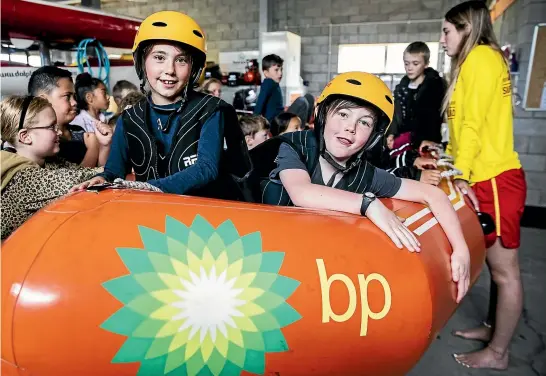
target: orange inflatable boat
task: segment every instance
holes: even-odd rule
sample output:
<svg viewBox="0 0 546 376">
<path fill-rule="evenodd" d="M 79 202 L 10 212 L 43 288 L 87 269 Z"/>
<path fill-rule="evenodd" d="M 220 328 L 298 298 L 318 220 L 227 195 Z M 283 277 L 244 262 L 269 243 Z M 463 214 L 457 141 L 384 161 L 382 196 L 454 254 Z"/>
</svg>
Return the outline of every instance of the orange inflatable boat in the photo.
<svg viewBox="0 0 546 376">
<path fill-rule="evenodd" d="M 2 245 L 2 375 L 69 376 L 192 375 L 404 375 L 416 363 L 456 309 L 456 285 L 451 281 L 449 261 L 451 250 L 448 240 L 428 209 L 420 205 L 392 200 L 385 200 L 418 236 L 423 248 L 418 255 L 399 249 L 367 219 L 340 213 L 212 200 L 158 193 L 110 189 L 99 193 L 84 192 L 65 198 L 38 212 Z M 483 264 L 485 252 L 482 231 L 476 215 L 454 190 L 450 180 L 442 183 L 457 210 L 472 257 L 471 279 L 474 283 Z"/>
</svg>

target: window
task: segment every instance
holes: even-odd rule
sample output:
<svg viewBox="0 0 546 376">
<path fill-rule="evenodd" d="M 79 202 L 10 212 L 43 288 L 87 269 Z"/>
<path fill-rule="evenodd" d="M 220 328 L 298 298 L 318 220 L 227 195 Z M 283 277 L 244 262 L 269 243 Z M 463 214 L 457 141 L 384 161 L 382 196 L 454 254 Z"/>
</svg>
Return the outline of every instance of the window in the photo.
<svg viewBox="0 0 546 376">
<path fill-rule="evenodd" d="M 28 63 L 28 59 L 26 54 L 25 53 L 21 53 L 18 52 L 10 54 L 10 58 L 12 62 L 20 63 L 22 64 L 26 64 Z"/>
<path fill-rule="evenodd" d="M 38 55 L 29 55 L 28 62 L 30 66 L 36 67 L 40 67 L 42 66 L 41 61 L 41 57 Z"/>
<path fill-rule="evenodd" d="M 386 49 L 386 45 L 365 45 L 356 44 L 352 45 L 339 45 L 338 66 L 338 73 L 342 73 L 352 71 L 362 71 L 370 73 L 384 73 Z"/>
<path fill-rule="evenodd" d="M 340 73 L 357 70 L 377 74 L 385 73 L 388 74 L 404 74 L 403 53 L 409 43 L 394 43 L 392 44 L 347 44 L 339 46 L 338 63 L 338 73 Z M 426 42 L 431 52 L 430 63 L 431 67 L 438 70 L 439 46 L 439 42 Z"/>
</svg>

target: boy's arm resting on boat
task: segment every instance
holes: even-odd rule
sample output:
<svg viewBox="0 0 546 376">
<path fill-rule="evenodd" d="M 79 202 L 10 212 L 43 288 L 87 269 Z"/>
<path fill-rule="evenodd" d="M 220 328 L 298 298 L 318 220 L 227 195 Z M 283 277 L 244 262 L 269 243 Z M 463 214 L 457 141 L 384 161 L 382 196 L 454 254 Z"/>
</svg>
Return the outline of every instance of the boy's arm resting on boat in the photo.
<svg viewBox="0 0 546 376">
<path fill-rule="evenodd" d="M 447 195 L 440 189 L 434 186 L 417 182 L 412 180 L 402 179 L 402 184 L 399 190 L 392 198 L 422 203 L 428 206 L 447 236 L 453 249 L 451 257 L 452 275 L 453 280 L 458 283 L 458 291 L 457 302 L 459 302 L 466 293 L 469 285 L 470 261 L 469 250 L 457 215 Z"/>
<path fill-rule="evenodd" d="M 339 211 L 360 215 L 361 208 L 363 199 L 363 195 L 330 187 L 313 184 L 307 171 L 296 169 L 288 169 L 280 172 L 281 180 L 291 199 L 296 206 L 320 209 Z M 366 216 L 390 238 L 398 248 L 406 247 L 409 251 L 419 251 L 419 243 L 415 237 L 403 224 L 395 214 L 391 211 L 379 200 L 374 200 L 367 209 Z"/>
<path fill-rule="evenodd" d="M 444 230 L 454 250 L 468 250 L 466 243 L 458 217 L 447 195 L 440 189 L 434 186 L 421 183 L 413 180 L 405 179 L 401 179 L 402 181 L 400 188 L 393 198 L 402 200 L 422 203 L 428 206 Z"/>
<path fill-rule="evenodd" d="M 290 146 L 283 144 L 279 152 L 278 161 L 279 167 L 271 173 L 273 179 L 277 174 L 295 206 L 338 211 L 361 215 L 363 195 L 317 184 L 313 184 L 305 166 L 297 154 Z M 419 251 L 419 243 L 415 237 L 400 221 L 398 217 L 379 200 L 374 200 L 368 208 L 365 214 L 373 223 L 389 236 L 398 248 L 406 247 L 409 251 Z M 384 175 L 379 174 L 377 181 L 374 175 L 373 188 L 377 195 L 385 197 L 395 193 L 400 184 L 395 181 L 401 181 L 383 170 Z M 370 164 L 368 168 L 374 168 Z"/>
<path fill-rule="evenodd" d="M 221 112 L 218 111 L 208 119 L 203 126 L 200 135 L 196 162 L 191 166 L 170 176 L 159 179 L 149 180 L 148 183 L 157 187 L 167 193 L 184 194 L 190 190 L 202 187 L 218 178 L 219 172 L 219 166 L 223 145 L 224 123 L 224 118 Z"/>
</svg>

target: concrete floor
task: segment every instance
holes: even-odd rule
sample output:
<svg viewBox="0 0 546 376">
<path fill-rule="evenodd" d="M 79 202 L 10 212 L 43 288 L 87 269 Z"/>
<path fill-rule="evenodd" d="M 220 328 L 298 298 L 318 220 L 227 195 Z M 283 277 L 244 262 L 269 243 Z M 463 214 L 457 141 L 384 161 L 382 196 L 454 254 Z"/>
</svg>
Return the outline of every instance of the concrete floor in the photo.
<svg viewBox="0 0 546 376">
<path fill-rule="evenodd" d="M 419 362 L 406 376 L 465 376 L 470 375 L 483 376 L 496 375 L 519 376 L 531 376 L 546 375 L 546 350 L 545 346 L 546 336 L 546 230 L 524 228 L 522 232 L 522 245 L 520 249 L 520 261 L 524 290 L 524 311 L 511 345 L 511 355 L 509 369 L 503 372 L 488 370 L 477 370 L 469 369 L 460 365 L 453 359 L 452 354 L 471 351 L 480 348 L 484 345 L 479 342 L 464 340 L 451 335 L 452 330 L 475 327 L 486 318 L 488 306 L 489 272 L 485 266 L 479 279 L 465 298 L 456 312 Z"/>
</svg>

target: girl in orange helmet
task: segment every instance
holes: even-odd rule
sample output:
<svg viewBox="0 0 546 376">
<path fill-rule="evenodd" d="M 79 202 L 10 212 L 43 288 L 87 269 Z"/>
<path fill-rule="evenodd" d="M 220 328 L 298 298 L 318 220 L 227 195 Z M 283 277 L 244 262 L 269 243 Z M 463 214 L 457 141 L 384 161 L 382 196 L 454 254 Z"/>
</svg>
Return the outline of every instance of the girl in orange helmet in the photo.
<svg viewBox="0 0 546 376">
<path fill-rule="evenodd" d="M 365 153 L 378 143 L 387 130 L 393 115 L 392 93 L 378 77 L 362 72 L 348 72 L 337 76 L 327 85 L 318 100 L 314 130 L 291 133 L 272 140 L 281 140 L 276 159 L 277 167 L 260 183 L 262 202 L 277 205 L 292 205 L 320 209 L 334 210 L 366 216 L 389 237 L 400 248 L 405 247 L 411 251 L 419 251 L 420 244 L 412 232 L 377 197 L 388 197 L 427 204 L 444 230 L 454 249 L 451 258 L 452 278 L 458 285 L 457 303 L 465 295 L 469 285 L 469 251 L 457 216 L 446 194 L 434 186 L 412 180 L 402 179 L 376 168 L 365 160 Z M 254 149 L 252 154 L 273 145 L 271 141 Z"/>
<path fill-rule="evenodd" d="M 143 21 L 135 38 L 133 54 L 136 71 L 141 81 L 141 89 L 148 96 L 130 108 L 124 111 L 117 122 L 109 158 L 104 173 L 72 189 L 81 190 L 96 185 L 122 179 L 133 170 L 140 187 L 170 193 L 231 198 L 237 198 L 238 189 L 232 183 L 231 176 L 244 176 L 249 167 L 244 139 L 237 122 L 237 117 L 233 108 L 219 98 L 192 90 L 200 77 L 206 58 L 206 46 L 204 32 L 192 18 L 182 13 L 173 11 L 161 11 L 150 16 Z"/>
</svg>

